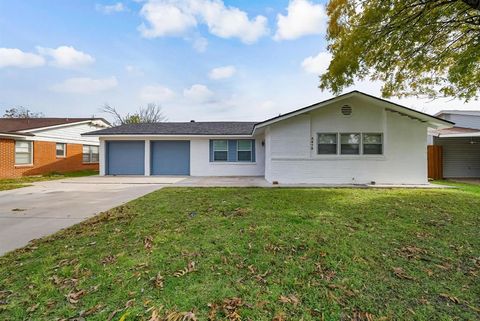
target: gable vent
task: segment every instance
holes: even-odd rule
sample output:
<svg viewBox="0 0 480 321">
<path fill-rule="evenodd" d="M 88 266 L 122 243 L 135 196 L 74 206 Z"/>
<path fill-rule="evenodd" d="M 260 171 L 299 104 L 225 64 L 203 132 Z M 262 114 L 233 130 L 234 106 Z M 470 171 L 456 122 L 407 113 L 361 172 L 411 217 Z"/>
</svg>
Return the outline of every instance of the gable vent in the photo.
<svg viewBox="0 0 480 321">
<path fill-rule="evenodd" d="M 352 107 L 349 105 L 343 105 L 341 108 L 341 113 L 346 116 L 348 116 L 352 114 Z"/>
</svg>

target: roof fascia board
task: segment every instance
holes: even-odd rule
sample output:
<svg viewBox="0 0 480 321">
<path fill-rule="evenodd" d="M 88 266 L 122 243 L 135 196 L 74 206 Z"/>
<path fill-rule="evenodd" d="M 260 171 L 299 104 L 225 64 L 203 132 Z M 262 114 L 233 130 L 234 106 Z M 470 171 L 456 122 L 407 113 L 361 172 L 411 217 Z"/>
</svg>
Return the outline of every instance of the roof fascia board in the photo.
<svg viewBox="0 0 480 321">
<path fill-rule="evenodd" d="M 105 134 L 92 134 L 86 133 L 81 136 L 93 136 L 101 138 L 119 138 L 128 139 L 132 138 L 137 139 L 160 138 L 174 138 L 178 139 L 187 138 L 243 138 L 252 138 L 254 135 L 208 135 L 200 134 L 202 135 L 188 134 L 189 135 L 183 134 L 172 135 L 152 134 L 111 134 L 113 135 Z"/>
<path fill-rule="evenodd" d="M 438 137 L 443 138 L 452 138 L 459 137 L 457 138 L 468 137 L 480 137 L 480 131 L 478 132 L 467 133 L 449 134 L 439 134 Z"/>
<path fill-rule="evenodd" d="M 33 132 L 46 130 L 59 128 L 72 126 L 77 125 L 99 121 L 106 125 L 105 127 L 107 127 L 111 126 L 104 121 L 100 119 L 90 119 L 92 120 L 87 120 L 75 122 L 61 124 L 49 126 L 42 127 L 29 129 L 27 130 L 22 130 L 22 132 Z"/>
<path fill-rule="evenodd" d="M 0 133 L 0 137 L 5 137 L 22 138 L 26 138 L 34 136 L 35 135 L 26 135 L 11 133 Z"/>
</svg>

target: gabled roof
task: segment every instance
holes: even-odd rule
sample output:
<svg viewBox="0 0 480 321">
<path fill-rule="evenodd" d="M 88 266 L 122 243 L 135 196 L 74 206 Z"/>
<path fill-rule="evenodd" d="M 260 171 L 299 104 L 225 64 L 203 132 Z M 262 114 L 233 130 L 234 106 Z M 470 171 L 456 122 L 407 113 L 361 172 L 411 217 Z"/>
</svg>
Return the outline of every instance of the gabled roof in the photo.
<svg viewBox="0 0 480 321">
<path fill-rule="evenodd" d="M 255 129 L 263 127 L 307 112 L 323 107 L 350 97 L 359 96 L 374 102 L 385 104 L 389 110 L 414 118 L 426 123 L 435 128 L 446 128 L 451 127 L 454 123 L 419 111 L 373 96 L 356 90 L 348 93 L 337 96 L 293 111 L 264 121 L 256 124 Z"/>
<path fill-rule="evenodd" d="M 41 129 L 47 129 L 51 127 L 56 127 L 64 125 L 94 121 L 101 121 L 108 125 L 109 125 L 109 122 L 102 118 L 0 118 L 0 134 L 7 136 L 17 137 L 26 136 L 35 136 L 29 132 Z"/>
<path fill-rule="evenodd" d="M 84 134 L 83 135 L 103 136 L 120 135 L 251 135 L 256 122 L 161 122 L 158 123 L 127 124 L 115 127 L 100 130 Z"/>
</svg>

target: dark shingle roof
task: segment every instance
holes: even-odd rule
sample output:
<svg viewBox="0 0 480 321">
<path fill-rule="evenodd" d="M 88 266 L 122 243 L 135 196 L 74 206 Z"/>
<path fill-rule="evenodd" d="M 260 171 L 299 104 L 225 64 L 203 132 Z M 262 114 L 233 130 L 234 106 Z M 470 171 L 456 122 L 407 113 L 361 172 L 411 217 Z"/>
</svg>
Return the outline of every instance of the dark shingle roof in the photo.
<svg viewBox="0 0 480 321">
<path fill-rule="evenodd" d="M 88 133 L 83 135 L 250 135 L 252 132 L 256 122 L 161 122 L 158 123 L 127 124 L 115 127 L 100 130 Z"/>
<path fill-rule="evenodd" d="M 102 120 L 107 123 L 104 119 L 98 118 L 0 118 L 0 132 L 5 133 L 17 133 L 21 131 L 52 126 L 67 124 L 85 121 L 92 120 Z"/>
</svg>

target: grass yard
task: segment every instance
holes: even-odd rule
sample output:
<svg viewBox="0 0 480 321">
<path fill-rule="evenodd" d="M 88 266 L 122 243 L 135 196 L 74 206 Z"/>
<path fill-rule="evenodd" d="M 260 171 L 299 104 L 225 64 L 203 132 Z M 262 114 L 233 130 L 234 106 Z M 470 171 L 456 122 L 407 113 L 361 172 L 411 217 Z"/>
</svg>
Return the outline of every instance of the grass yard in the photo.
<svg viewBox="0 0 480 321">
<path fill-rule="evenodd" d="M 43 175 L 27 176 L 19 178 L 5 179 L 0 179 L 0 191 L 13 189 L 30 186 L 32 182 L 44 181 L 75 177 L 79 177 L 97 175 L 99 171 L 89 170 L 81 170 L 83 171 L 78 171 L 62 173 L 57 173 L 55 172 Z"/>
<path fill-rule="evenodd" d="M 344 189 L 166 188 L 141 198 L 0 258 L 0 320 L 11 320 L 261 320 L 480 320 L 480 193 L 469 190 Z"/>
</svg>

